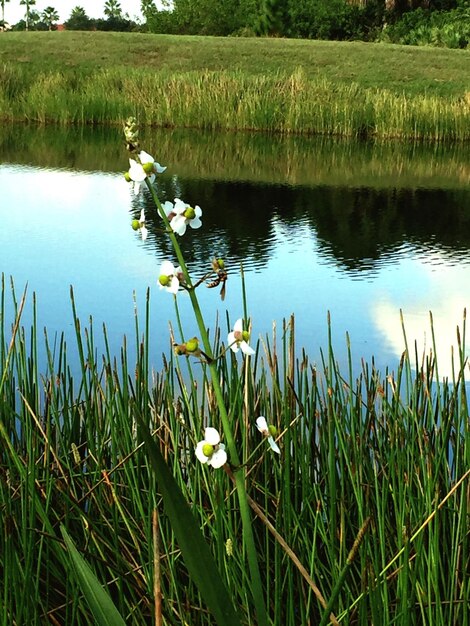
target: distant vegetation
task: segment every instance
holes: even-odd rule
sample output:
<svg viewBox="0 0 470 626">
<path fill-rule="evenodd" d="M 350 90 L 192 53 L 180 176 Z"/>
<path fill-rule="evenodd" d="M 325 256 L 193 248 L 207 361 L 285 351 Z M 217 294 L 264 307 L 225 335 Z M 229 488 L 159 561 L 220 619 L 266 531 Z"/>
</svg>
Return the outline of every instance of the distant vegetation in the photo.
<svg viewBox="0 0 470 626">
<path fill-rule="evenodd" d="M 81 6 L 75 6 L 63 26 L 69 30 L 101 30 L 105 31 L 226 36 L 266 36 L 331 40 L 353 40 L 447 47 L 464 49 L 470 46 L 470 0 L 172 0 L 163 0 L 157 7 L 156 0 L 140 0 L 141 18 L 124 13 L 118 0 L 106 0 L 103 4 L 104 18 L 96 19 L 89 16 Z M 13 26 L 13 30 L 46 30 L 56 28 L 59 17 L 53 6 L 40 13 L 33 0 L 22 0 L 21 4 L 25 5 L 25 18 Z"/>
<path fill-rule="evenodd" d="M 59 33 L 10 33 L 0 36 L 0 116 L 3 120 L 69 124 L 119 124 L 127 115 L 136 115 L 143 125 L 213 129 L 245 129 L 275 132 L 360 137 L 466 140 L 470 138 L 469 100 L 470 70 L 467 52 L 462 50 L 412 49 L 406 47 L 356 42 L 329 42 L 267 38 L 226 38 L 110 33 L 63 32 Z"/>
<path fill-rule="evenodd" d="M 244 35 L 267 35 L 284 37 L 335 40 L 389 41 L 396 43 L 421 45 L 426 44 L 457 48 L 467 48 L 470 41 L 470 0 L 222 0 L 174 0 L 174 10 L 164 12 L 148 9 L 145 13 L 147 21 L 146 25 L 149 31 L 179 34 Z"/>
</svg>

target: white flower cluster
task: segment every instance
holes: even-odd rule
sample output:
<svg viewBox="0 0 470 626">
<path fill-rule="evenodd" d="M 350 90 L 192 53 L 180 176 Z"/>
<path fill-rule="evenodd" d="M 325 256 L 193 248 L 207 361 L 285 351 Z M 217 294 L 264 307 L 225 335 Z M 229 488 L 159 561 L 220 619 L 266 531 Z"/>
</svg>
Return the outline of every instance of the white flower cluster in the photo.
<svg viewBox="0 0 470 626">
<path fill-rule="evenodd" d="M 224 444 L 221 441 L 219 432 L 214 427 L 206 427 L 204 433 L 204 439 L 198 442 L 196 446 L 195 453 L 197 458 L 201 463 L 209 465 L 215 468 L 219 468 L 226 464 L 227 460 L 227 455 Z M 277 429 L 272 425 L 268 425 L 265 417 L 261 416 L 256 419 L 256 426 L 263 436 L 267 438 L 268 443 L 272 451 L 278 454 L 282 453 L 274 439 Z"/>
</svg>

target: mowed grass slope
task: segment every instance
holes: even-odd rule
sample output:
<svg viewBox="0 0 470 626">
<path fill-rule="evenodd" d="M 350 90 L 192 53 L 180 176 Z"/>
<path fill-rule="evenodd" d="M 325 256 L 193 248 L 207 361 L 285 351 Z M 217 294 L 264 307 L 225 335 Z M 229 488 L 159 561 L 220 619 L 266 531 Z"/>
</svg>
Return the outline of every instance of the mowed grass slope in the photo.
<svg viewBox="0 0 470 626">
<path fill-rule="evenodd" d="M 236 128 L 291 132 L 362 136 L 393 136 L 440 139 L 444 138 L 463 139 L 470 137 L 470 55 L 468 51 L 365 43 L 275 39 L 231 38 L 92 32 L 5 33 L 0 38 L 0 116 L 4 119 L 31 119 L 42 122 L 115 122 L 127 114 L 138 114 L 142 122 L 157 125 L 231 129 Z"/>
</svg>

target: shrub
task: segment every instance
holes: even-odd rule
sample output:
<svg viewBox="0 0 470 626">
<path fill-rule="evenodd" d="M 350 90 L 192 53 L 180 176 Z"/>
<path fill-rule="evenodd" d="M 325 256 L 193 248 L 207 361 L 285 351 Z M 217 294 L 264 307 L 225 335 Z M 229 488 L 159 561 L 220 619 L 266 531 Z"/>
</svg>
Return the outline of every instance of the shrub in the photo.
<svg viewBox="0 0 470 626">
<path fill-rule="evenodd" d="M 470 2 L 461 2 L 459 7 L 451 11 L 431 11 L 421 9 L 405 14 L 399 21 L 383 30 L 379 39 L 384 41 L 401 44 L 439 46 L 453 48 L 468 48 L 470 41 Z"/>
</svg>

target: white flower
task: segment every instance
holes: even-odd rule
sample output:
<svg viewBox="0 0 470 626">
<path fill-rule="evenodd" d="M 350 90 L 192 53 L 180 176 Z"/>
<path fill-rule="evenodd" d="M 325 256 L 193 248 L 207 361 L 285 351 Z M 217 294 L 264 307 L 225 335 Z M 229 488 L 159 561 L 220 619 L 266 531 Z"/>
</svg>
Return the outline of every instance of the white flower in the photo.
<svg viewBox="0 0 470 626">
<path fill-rule="evenodd" d="M 163 204 L 164 211 L 170 222 L 170 226 L 174 232 L 181 236 L 185 234 L 187 225 L 194 229 L 200 228 L 202 225 L 201 219 L 202 211 L 200 207 L 196 205 L 194 208 L 177 198 L 176 197 L 174 204 L 168 201 Z"/>
<path fill-rule="evenodd" d="M 161 166 L 158 162 L 156 162 L 153 156 L 142 150 L 139 154 L 139 158 L 141 163 L 145 170 L 152 168 L 150 174 L 153 178 L 152 177 L 151 182 L 152 182 L 155 174 L 162 173 L 167 169 L 165 166 Z"/>
<path fill-rule="evenodd" d="M 144 241 L 147 239 L 148 233 L 145 222 L 145 213 L 143 209 L 141 211 L 140 218 L 138 219 L 134 219 L 132 222 L 132 227 L 135 231 L 139 230 L 141 234 L 142 240 Z"/>
<path fill-rule="evenodd" d="M 161 173 L 166 170 L 166 167 L 162 167 L 159 163 L 155 162 L 154 158 L 146 152 L 142 151 L 139 154 L 140 163 L 134 159 L 130 158 L 129 161 L 130 166 L 128 174 L 130 179 L 133 183 L 134 194 L 138 196 L 142 184 L 144 184 L 145 179 L 148 178 L 151 183 L 154 181 L 156 173 Z"/>
<path fill-rule="evenodd" d="M 182 273 L 181 267 L 175 268 L 170 261 L 163 261 L 160 269 L 158 281 L 159 283 L 160 289 L 165 289 L 171 293 L 176 294 L 178 291 L 180 283 L 180 277 Z"/>
<path fill-rule="evenodd" d="M 243 330 L 243 322 L 241 318 L 235 322 L 233 331 L 228 334 L 228 343 L 230 348 L 236 353 L 240 348 L 242 352 L 248 356 L 255 354 L 255 350 L 248 345 L 248 341 L 250 336 L 248 332 Z"/>
<path fill-rule="evenodd" d="M 143 184 L 147 176 L 146 172 L 144 170 L 142 165 L 133 159 L 129 159 L 130 166 L 128 174 L 130 179 L 133 183 L 134 194 L 137 195 L 139 194 L 141 185 Z"/>
<path fill-rule="evenodd" d="M 206 427 L 204 433 L 204 440 L 198 442 L 195 451 L 196 456 L 201 463 L 211 465 L 215 468 L 221 468 L 227 461 L 227 455 L 224 444 L 220 443 L 220 436 L 217 430 L 212 427 Z"/>
<path fill-rule="evenodd" d="M 256 419 L 256 425 L 258 429 L 267 439 L 270 446 L 272 450 L 278 454 L 280 454 L 280 450 L 274 439 L 273 435 L 276 433 L 276 429 L 273 425 L 268 426 L 267 422 L 265 417 L 261 416 Z"/>
</svg>

